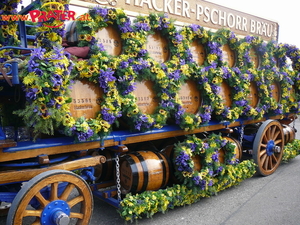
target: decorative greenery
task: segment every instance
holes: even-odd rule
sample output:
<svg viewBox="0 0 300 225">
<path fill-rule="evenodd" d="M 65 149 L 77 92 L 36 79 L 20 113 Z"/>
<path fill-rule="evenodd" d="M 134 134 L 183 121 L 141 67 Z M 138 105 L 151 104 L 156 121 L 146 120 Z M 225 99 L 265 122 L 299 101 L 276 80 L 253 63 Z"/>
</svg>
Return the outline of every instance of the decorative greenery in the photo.
<svg viewBox="0 0 300 225">
<path fill-rule="evenodd" d="M 175 157 L 176 155 L 175 163 L 177 171 L 176 174 L 177 178 L 190 188 L 196 187 L 208 193 L 213 193 L 215 190 L 210 189 L 212 188 L 214 183 L 214 178 L 222 173 L 225 164 L 233 165 L 239 162 L 236 158 L 234 152 L 235 146 L 228 141 L 227 139 L 223 138 L 220 135 L 212 134 L 204 140 L 199 138 L 194 135 L 192 136 L 188 136 L 186 141 L 179 143 L 175 146 Z M 221 148 L 225 152 L 224 156 L 220 156 Z M 201 168 L 195 168 L 195 163 L 200 165 Z"/>
<path fill-rule="evenodd" d="M 224 189 L 238 184 L 242 181 L 253 176 L 255 172 L 255 165 L 252 161 L 248 160 L 238 163 L 233 155 L 231 150 L 225 158 L 226 165 L 222 163 L 222 169 L 217 159 L 219 154 L 215 151 L 216 147 L 213 145 L 214 141 L 219 140 L 217 145 L 222 146 L 225 142 L 222 141 L 218 135 L 213 135 L 211 141 L 205 142 L 193 136 L 188 137 L 186 141 L 177 145 L 177 152 L 179 148 L 185 153 L 181 155 L 181 160 L 177 157 L 180 165 L 183 170 L 181 172 L 186 179 L 192 179 L 193 176 L 189 177 L 192 173 L 189 169 L 193 169 L 193 161 L 184 159 L 189 158 L 192 153 L 197 154 L 196 152 L 204 156 L 203 160 L 201 162 L 205 161 L 201 170 L 201 176 L 193 182 L 188 181 L 187 184 L 177 185 L 156 191 L 146 191 L 140 194 L 133 195 L 129 193 L 121 202 L 119 212 L 122 218 L 123 218 L 127 221 L 131 220 L 131 221 L 142 218 L 145 214 L 148 218 L 158 212 L 164 212 L 177 206 L 181 206 L 191 204 L 198 201 L 202 198 L 211 196 Z M 183 171 L 185 167 L 188 171 Z M 209 142 L 210 146 L 207 146 Z M 209 187 L 210 191 L 207 191 Z"/>
<path fill-rule="evenodd" d="M 20 42 L 19 43 L 18 36 L 18 24 L 14 21 L 7 21 L 1 20 L 0 23 L 0 48 L 6 46 L 18 46 Z M 17 13 L 17 7 L 21 0 L 4 0 L 0 2 L 0 14 L 1 16 L 10 15 L 16 15 Z M 5 49 L 0 51 L 0 63 L 2 63 L 12 58 L 14 54 L 13 50 L 9 50 Z"/>
<path fill-rule="evenodd" d="M 292 141 L 292 142 L 285 145 L 282 159 L 283 162 L 287 162 L 292 159 L 299 155 L 300 153 L 300 140 L 295 139 L 295 140 Z"/>
</svg>

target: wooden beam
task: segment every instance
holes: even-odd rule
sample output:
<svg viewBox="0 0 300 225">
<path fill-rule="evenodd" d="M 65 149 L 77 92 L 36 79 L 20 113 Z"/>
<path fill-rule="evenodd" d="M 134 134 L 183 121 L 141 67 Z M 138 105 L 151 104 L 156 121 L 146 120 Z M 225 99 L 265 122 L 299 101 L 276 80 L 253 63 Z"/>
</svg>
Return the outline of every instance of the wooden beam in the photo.
<svg viewBox="0 0 300 225">
<path fill-rule="evenodd" d="M 96 166 L 102 163 L 105 163 L 106 159 L 105 157 L 100 155 L 101 156 L 98 156 L 82 159 L 62 163 L 44 168 L 30 169 L 19 170 L 0 172 L 0 184 L 10 183 L 15 182 L 27 181 L 31 179 L 37 175 L 43 172 L 51 170 L 58 169 L 66 170 L 70 171 L 82 168 Z"/>
</svg>

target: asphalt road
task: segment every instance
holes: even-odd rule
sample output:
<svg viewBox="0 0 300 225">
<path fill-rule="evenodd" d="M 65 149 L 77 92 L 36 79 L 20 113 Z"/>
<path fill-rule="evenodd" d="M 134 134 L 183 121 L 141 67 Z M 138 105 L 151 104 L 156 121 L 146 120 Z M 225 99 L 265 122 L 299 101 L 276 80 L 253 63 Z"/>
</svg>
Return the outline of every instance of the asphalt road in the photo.
<svg viewBox="0 0 300 225">
<path fill-rule="evenodd" d="M 164 214 L 160 213 L 156 214 L 150 219 L 145 218 L 137 221 L 137 224 L 144 225 L 202 225 L 296 225 L 300 224 L 300 155 L 288 163 L 282 163 L 274 174 L 266 177 L 255 176 L 244 181 L 238 186 L 227 189 L 221 192 L 216 196 L 209 198 L 201 199 L 200 201 L 189 206 L 175 208 Z M 120 217 L 115 208 L 95 198 L 94 203 L 93 216 L 90 225 L 107 225 L 132 224 L 129 222 L 125 222 Z M 0 216 L 0 225 L 4 225 L 6 218 Z M 300 131 L 300 122 L 297 120 L 296 127 Z M 300 132 L 297 133 L 297 139 L 300 139 Z"/>
</svg>

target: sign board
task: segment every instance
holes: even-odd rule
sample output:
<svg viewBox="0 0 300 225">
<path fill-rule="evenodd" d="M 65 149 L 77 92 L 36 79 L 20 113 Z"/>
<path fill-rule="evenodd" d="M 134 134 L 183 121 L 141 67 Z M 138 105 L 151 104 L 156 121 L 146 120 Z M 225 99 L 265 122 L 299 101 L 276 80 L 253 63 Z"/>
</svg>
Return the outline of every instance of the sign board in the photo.
<svg viewBox="0 0 300 225">
<path fill-rule="evenodd" d="M 259 36 L 265 40 L 278 40 L 278 33 L 279 27 L 278 23 L 273 21 L 245 13 L 213 3 L 202 0 L 76 0 L 71 2 L 71 4 L 75 2 L 81 2 L 81 6 L 87 3 L 97 4 L 102 6 L 122 8 L 126 10 L 142 14 L 148 14 L 151 12 L 164 13 L 168 13 L 169 17 L 185 23 L 194 24 L 198 24 L 204 27 L 213 29 L 228 28 L 237 34 L 245 36 L 248 35 Z"/>
</svg>

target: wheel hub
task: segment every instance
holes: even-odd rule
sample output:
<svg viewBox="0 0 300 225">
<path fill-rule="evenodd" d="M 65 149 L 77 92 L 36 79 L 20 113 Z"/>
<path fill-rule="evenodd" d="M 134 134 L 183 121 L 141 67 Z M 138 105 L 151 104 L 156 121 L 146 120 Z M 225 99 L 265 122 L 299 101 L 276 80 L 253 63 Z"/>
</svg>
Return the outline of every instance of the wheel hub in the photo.
<svg viewBox="0 0 300 225">
<path fill-rule="evenodd" d="M 275 143 L 275 141 L 274 140 L 270 140 L 269 142 L 268 140 L 267 149 L 266 147 L 267 155 L 270 156 L 274 153 L 280 153 L 281 149 L 280 146 L 276 146 Z"/>
<path fill-rule="evenodd" d="M 41 220 L 41 224 L 54 225 L 68 225 L 70 221 L 70 216 L 69 218 L 70 213 L 70 209 L 68 205 L 65 201 L 61 200 L 57 200 L 50 202 L 44 209 L 42 213 Z"/>
</svg>

